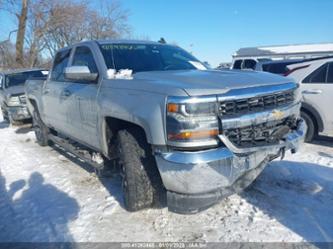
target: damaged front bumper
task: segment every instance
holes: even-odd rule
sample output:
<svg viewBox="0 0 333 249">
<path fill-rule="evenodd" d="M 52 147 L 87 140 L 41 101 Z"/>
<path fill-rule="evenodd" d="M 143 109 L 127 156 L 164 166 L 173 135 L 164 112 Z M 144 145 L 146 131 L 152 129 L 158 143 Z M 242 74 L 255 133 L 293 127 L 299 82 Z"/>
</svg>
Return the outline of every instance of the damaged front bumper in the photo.
<svg viewBox="0 0 333 249">
<path fill-rule="evenodd" d="M 8 106 L 7 109 L 8 114 L 10 118 L 14 121 L 20 121 L 32 118 L 26 106 Z"/>
<path fill-rule="evenodd" d="M 214 204 L 223 198 L 242 190 L 252 183 L 264 168 L 268 162 L 280 156 L 287 150 L 297 151 L 299 145 L 304 139 L 307 127 L 303 120 L 299 120 L 297 129 L 287 134 L 282 141 L 278 144 L 253 148 L 249 151 L 238 151 L 227 146 L 214 149 L 197 152 L 171 151 L 173 152 L 157 152 L 155 157 L 162 179 L 164 185 L 167 190 L 167 200 L 169 210 L 179 213 L 194 213 L 207 208 Z"/>
</svg>

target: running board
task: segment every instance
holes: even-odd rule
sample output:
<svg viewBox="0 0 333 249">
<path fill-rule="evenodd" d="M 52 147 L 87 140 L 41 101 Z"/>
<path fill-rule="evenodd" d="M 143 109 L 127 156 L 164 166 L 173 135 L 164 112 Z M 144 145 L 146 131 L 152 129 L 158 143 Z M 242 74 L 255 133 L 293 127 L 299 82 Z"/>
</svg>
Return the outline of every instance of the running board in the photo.
<svg viewBox="0 0 333 249">
<path fill-rule="evenodd" d="M 68 152 L 74 155 L 92 166 L 99 172 L 105 169 L 105 160 L 100 153 L 96 152 L 95 152 L 77 144 L 78 143 L 71 142 L 71 140 L 66 138 L 62 138 L 51 134 L 48 135 L 49 140 L 50 140 L 64 149 L 65 149 L 65 152 Z"/>
</svg>

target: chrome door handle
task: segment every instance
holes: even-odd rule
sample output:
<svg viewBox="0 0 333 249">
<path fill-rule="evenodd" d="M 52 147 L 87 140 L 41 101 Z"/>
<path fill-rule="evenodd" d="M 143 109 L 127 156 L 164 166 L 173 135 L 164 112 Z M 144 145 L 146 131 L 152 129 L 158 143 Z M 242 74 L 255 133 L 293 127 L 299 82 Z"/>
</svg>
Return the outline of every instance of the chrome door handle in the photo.
<svg viewBox="0 0 333 249">
<path fill-rule="evenodd" d="M 301 92 L 304 94 L 321 94 L 322 92 L 322 90 L 316 89 L 308 89 L 310 90 L 305 90 Z"/>
</svg>

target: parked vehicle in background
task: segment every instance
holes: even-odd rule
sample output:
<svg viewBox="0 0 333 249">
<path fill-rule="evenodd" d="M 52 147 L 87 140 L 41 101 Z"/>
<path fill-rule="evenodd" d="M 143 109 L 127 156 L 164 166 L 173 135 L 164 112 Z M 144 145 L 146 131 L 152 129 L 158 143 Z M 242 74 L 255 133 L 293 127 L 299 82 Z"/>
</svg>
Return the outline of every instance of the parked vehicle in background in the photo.
<svg viewBox="0 0 333 249">
<path fill-rule="evenodd" d="M 323 59 L 294 64 L 288 66 L 289 71 L 286 75 L 292 78 L 300 84 L 303 97 L 303 101 L 301 111 L 301 115 L 306 122 L 308 127 L 308 130 L 306 136 L 306 141 L 311 141 L 318 133 L 322 133 L 324 135 L 333 136 L 333 112 L 332 108 L 333 100 L 333 58 Z"/>
<path fill-rule="evenodd" d="M 156 205 L 166 189 L 167 203 L 170 210 L 181 213 L 197 212 L 210 206 L 226 196 L 240 191 L 249 185 L 260 173 L 269 161 L 283 155 L 286 150 L 296 151 L 306 132 L 305 122 L 299 117 L 300 103 L 300 96 L 297 84 L 287 78 L 275 75 L 256 72 L 225 70 L 209 70 L 198 60 L 189 53 L 176 46 L 151 42 L 131 41 L 87 41 L 60 50 L 55 57 L 52 70 L 47 80 L 31 80 L 26 82 L 26 91 L 28 107 L 33 116 L 36 137 L 39 144 L 45 146 L 50 141 L 55 142 L 100 170 L 104 170 L 108 161 L 119 162 L 122 168 L 122 183 L 126 209 L 133 211 Z"/>
<path fill-rule="evenodd" d="M 233 57 L 231 69 L 251 70 L 268 72 L 283 75 L 287 70 L 286 66 L 290 64 L 289 62 L 296 63 L 307 60 L 312 59 L 323 57 L 333 56 L 333 43 L 320 43 L 318 44 L 297 44 L 283 45 L 271 46 L 249 47 L 241 48 L 235 52 L 232 57 Z"/>
<path fill-rule="evenodd" d="M 289 71 L 287 67 L 288 65 L 301 62 L 305 61 L 303 59 L 283 60 L 258 59 L 247 59 L 243 60 L 236 60 L 233 65 L 231 69 L 251 70 L 258 71 L 262 71 L 276 74 L 283 75 Z"/>
<path fill-rule="evenodd" d="M 261 71 L 263 70 L 258 70 L 262 67 L 260 67 L 261 63 L 272 61 L 271 59 L 261 58 L 257 59 L 255 58 L 251 59 L 253 58 L 249 59 L 237 59 L 232 62 L 232 64 L 231 69 L 246 70 L 250 70 Z"/>
<path fill-rule="evenodd" d="M 26 100 L 24 90 L 24 85 L 27 79 L 34 78 L 46 78 L 48 71 L 43 69 L 23 69 L 21 70 L 10 71 L 4 72 L 0 72 L 0 102 L 2 114 L 4 119 L 12 124 L 16 124 L 21 121 L 26 120 L 32 118 L 26 106 Z"/>
<path fill-rule="evenodd" d="M 223 62 L 225 63 L 220 63 L 216 68 L 217 70 L 221 70 L 230 69 L 231 67 L 231 62 Z"/>
</svg>

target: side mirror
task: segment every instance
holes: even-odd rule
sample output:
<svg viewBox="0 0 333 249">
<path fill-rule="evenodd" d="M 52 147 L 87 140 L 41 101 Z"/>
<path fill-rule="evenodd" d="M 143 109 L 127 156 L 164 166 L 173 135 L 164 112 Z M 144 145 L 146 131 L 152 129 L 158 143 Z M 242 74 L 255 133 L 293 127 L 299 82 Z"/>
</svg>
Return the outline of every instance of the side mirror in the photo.
<svg viewBox="0 0 333 249">
<path fill-rule="evenodd" d="M 94 81 L 97 79 L 98 75 L 97 73 L 91 73 L 88 67 L 86 66 L 71 66 L 65 68 L 65 78 L 70 80 L 77 81 Z"/>
</svg>

